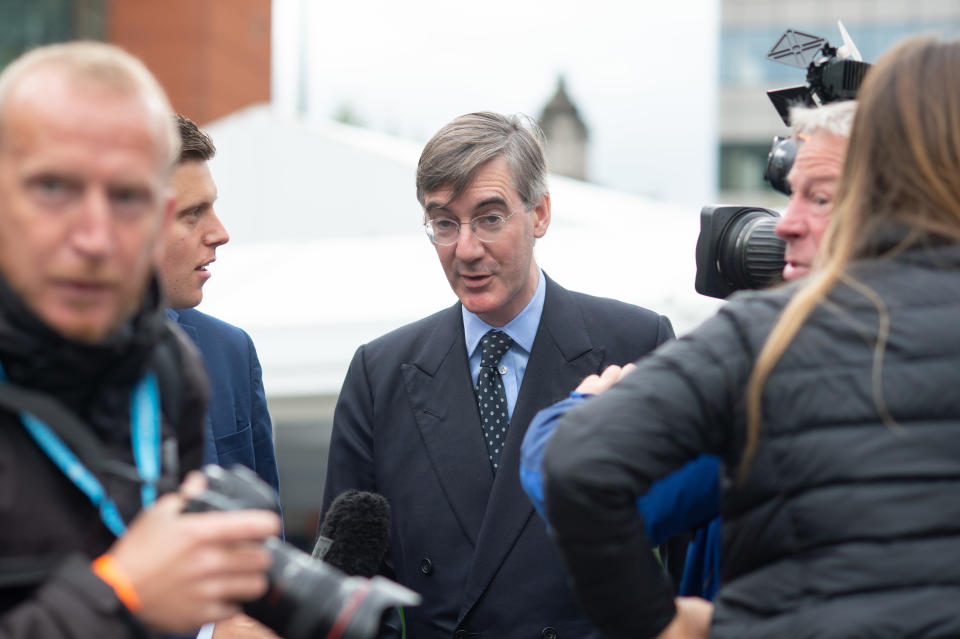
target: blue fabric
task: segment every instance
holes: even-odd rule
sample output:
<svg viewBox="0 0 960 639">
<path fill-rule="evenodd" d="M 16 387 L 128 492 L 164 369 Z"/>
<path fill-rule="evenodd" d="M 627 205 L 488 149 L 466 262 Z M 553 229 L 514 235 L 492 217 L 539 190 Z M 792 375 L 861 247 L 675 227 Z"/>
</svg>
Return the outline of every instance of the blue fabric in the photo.
<svg viewBox="0 0 960 639">
<path fill-rule="evenodd" d="M 280 490 L 271 421 L 267 408 L 260 364 L 252 340 L 243 330 L 193 309 L 167 310 L 169 317 L 178 323 L 200 350 L 210 379 L 211 391 L 205 429 L 204 462 L 227 466 L 238 463 L 252 469 L 276 490 Z"/>
<path fill-rule="evenodd" d="M 708 455 L 701 455 L 652 485 L 646 495 L 637 499 L 637 507 L 644 520 L 646 533 L 652 544 L 659 545 L 671 537 L 701 526 L 718 514 L 720 501 L 719 488 L 719 476 L 720 470 L 718 458 Z"/>
<path fill-rule="evenodd" d="M 707 525 L 699 527 L 696 531 L 694 539 L 688 547 L 683 576 L 679 590 L 679 594 L 683 596 L 697 596 L 712 601 L 715 596 L 720 585 L 721 573 L 722 545 L 722 518 L 718 515 L 709 520 Z"/>
<path fill-rule="evenodd" d="M 508 416 L 512 419 L 513 411 L 539 325 L 545 300 L 546 281 L 542 271 L 538 271 L 538 284 L 533 296 L 524 309 L 512 320 L 503 327 L 492 327 L 474 314 L 461 307 L 467 353 L 474 388 L 476 387 L 479 375 L 481 354 L 478 347 L 482 337 L 490 330 L 501 330 L 513 339 L 513 344 L 500 361 L 500 369 L 508 406 Z"/>
<path fill-rule="evenodd" d="M 520 466 L 521 484 L 541 518 L 549 524 L 545 506 L 545 496 L 543 491 L 542 462 L 547 446 L 559 420 L 570 410 L 581 404 L 589 396 L 572 391 L 569 397 L 539 411 L 530 422 L 521 447 Z"/>
<path fill-rule="evenodd" d="M 702 455 L 651 486 L 647 494 L 637 499 L 637 508 L 644 522 L 646 535 L 652 545 L 661 545 L 673 536 L 695 529 L 695 537 L 689 546 L 679 591 L 680 596 L 697 596 L 712 600 L 719 586 L 722 551 L 722 526 L 719 514 L 720 502 L 720 462 L 716 456 Z M 540 516 L 550 525 L 546 514 L 542 462 L 547 446 L 560 419 L 570 410 L 585 402 L 591 395 L 572 392 L 569 397 L 538 412 L 531 421 L 521 447 L 520 470 L 521 484 Z"/>
</svg>

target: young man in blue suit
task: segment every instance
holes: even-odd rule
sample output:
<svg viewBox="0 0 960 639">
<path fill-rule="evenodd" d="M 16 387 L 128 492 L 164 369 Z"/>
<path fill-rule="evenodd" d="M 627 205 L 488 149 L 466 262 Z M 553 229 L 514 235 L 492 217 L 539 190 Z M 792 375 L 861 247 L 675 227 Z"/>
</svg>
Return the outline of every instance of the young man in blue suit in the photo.
<svg viewBox="0 0 960 639">
<path fill-rule="evenodd" d="M 171 184 L 175 201 L 173 219 L 163 237 L 158 270 L 168 306 L 168 313 L 200 349 L 210 380 L 210 397 L 206 419 L 203 462 L 227 466 L 238 463 L 251 468 L 276 490 L 279 484 L 271 421 L 267 408 L 260 365 L 253 342 L 244 330 L 193 309 L 202 301 L 202 287 L 211 275 L 207 268 L 216 258 L 216 249 L 230 239 L 213 207 L 218 193 L 207 163 L 216 152 L 212 141 L 190 119 L 177 115 L 177 122 L 182 144 L 180 156 L 171 174 Z M 264 627 L 241 614 L 226 621 L 204 627 L 199 638 L 226 637 L 259 639 L 274 636 Z"/>
<path fill-rule="evenodd" d="M 323 513 L 337 495 L 350 488 L 380 492 L 388 498 L 392 509 L 391 542 L 384 573 L 423 595 L 422 606 L 404 611 L 407 637 L 426 639 L 486 637 L 501 639 L 599 638 L 568 590 L 562 559 L 520 485 L 518 466 L 521 440 L 533 414 L 567 395 L 586 376 L 609 366 L 634 361 L 674 335 L 668 318 L 643 308 L 569 291 L 546 277 L 534 259 L 534 242 L 545 235 L 551 219 L 543 151 L 535 124 L 493 113 L 463 115 L 442 128 L 425 147 L 417 171 L 417 194 L 425 214 L 425 228 L 459 303 L 359 347 L 349 368 L 335 411 Z"/>
<path fill-rule="evenodd" d="M 175 201 L 174 218 L 164 237 L 159 272 L 169 308 L 168 313 L 195 342 L 202 354 L 211 382 L 204 461 L 225 466 L 238 463 L 249 467 L 277 490 L 279 486 L 271 422 L 266 403 L 260 365 L 253 342 L 243 330 L 194 309 L 203 299 L 203 286 L 211 275 L 207 268 L 216 258 L 216 248 L 229 241 L 229 235 L 213 208 L 218 193 L 207 163 L 216 152 L 212 142 L 190 119 L 177 115 L 182 144 L 180 158 L 173 170 L 171 180 Z"/>
</svg>

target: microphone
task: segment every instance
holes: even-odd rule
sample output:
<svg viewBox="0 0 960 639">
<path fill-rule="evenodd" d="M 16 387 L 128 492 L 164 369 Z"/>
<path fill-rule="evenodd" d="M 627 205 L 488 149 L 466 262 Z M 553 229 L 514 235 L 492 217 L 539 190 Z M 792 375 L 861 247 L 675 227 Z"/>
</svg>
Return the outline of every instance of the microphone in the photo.
<svg viewBox="0 0 960 639">
<path fill-rule="evenodd" d="M 357 575 L 370 578 L 377 574 L 388 549 L 390 533 L 390 507 L 386 498 L 380 494 L 350 489 L 340 494 L 333 501 L 319 529 L 319 536 L 312 555 L 313 559 L 319 559 L 349 575 Z"/>
</svg>

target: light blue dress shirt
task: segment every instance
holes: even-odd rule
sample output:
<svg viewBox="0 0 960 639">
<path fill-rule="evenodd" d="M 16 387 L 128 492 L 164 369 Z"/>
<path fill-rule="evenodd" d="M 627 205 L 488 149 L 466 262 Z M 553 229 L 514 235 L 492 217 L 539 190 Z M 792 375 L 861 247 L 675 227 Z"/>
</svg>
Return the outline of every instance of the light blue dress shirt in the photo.
<svg viewBox="0 0 960 639">
<path fill-rule="evenodd" d="M 500 361 L 500 370 L 508 406 L 508 414 L 511 418 L 540 321 L 545 299 L 545 279 L 542 270 L 538 270 L 538 282 L 536 290 L 531 300 L 519 314 L 503 327 L 493 327 L 462 306 L 462 313 L 467 354 L 474 388 L 476 388 L 480 369 L 481 353 L 479 344 L 483 336 L 490 330 L 499 330 L 506 333 L 514 342 Z"/>
</svg>

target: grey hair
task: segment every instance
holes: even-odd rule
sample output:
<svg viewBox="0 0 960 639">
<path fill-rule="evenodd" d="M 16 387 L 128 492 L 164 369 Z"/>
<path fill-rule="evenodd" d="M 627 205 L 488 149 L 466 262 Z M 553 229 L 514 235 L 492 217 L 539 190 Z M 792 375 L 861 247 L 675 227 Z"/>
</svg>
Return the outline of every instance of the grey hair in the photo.
<svg viewBox="0 0 960 639">
<path fill-rule="evenodd" d="M 527 209 L 534 208 L 548 192 L 547 181 L 547 167 L 543 149 L 543 135 L 533 118 L 523 115 L 503 115 L 491 112 L 478 112 L 460 116 L 441 128 L 425 146 L 418 164 L 416 176 L 416 192 L 419 203 L 424 206 L 427 193 L 443 188 L 451 188 L 453 193 L 449 201 L 455 200 L 472 181 L 480 169 L 491 160 L 501 156 L 505 157 L 510 168 L 515 188 Z"/>
<path fill-rule="evenodd" d="M 812 135 L 817 132 L 823 131 L 840 137 L 849 138 L 850 136 L 857 105 L 856 101 L 851 100 L 830 103 L 820 107 L 793 107 L 790 111 L 790 119 L 794 134 Z"/>
<path fill-rule="evenodd" d="M 161 131 L 168 168 L 172 166 L 180 153 L 180 137 L 169 101 L 160 84 L 140 60 L 116 46 L 92 41 L 79 41 L 42 46 L 28 51 L 9 64 L 0 75 L 0 124 L 6 107 L 17 86 L 22 79 L 42 69 L 46 68 L 61 72 L 71 81 L 78 84 L 108 89 L 126 95 L 137 95 L 143 99 L 152 113 L 157 117 L 157 125 Z"/>
</svg>

